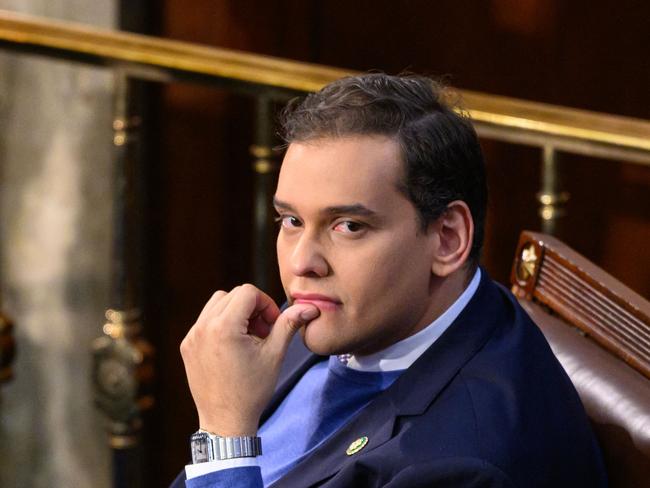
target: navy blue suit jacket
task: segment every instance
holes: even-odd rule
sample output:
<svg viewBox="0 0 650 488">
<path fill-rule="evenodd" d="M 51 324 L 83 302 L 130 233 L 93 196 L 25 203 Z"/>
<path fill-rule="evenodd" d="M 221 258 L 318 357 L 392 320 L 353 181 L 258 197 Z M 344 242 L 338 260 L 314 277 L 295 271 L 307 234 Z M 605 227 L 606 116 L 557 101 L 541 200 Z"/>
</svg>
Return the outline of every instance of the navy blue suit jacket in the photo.
<svg viewBox="0 0 650 488">
<path fill-rule="evenodd" d="M 468 486 L 485 487 L 599 487 L 607 484 L 601 455 L 582 405 L 573 386 L 540 332 L 509 292 L 492 281 L 483 269 L 481 282 L 473 298 L 446 332 L 390 387 L 373 400 L 367 407 L 274 485 L 278 487 L 324 486 L 329 487 L 464 487 Z M 323 358 L 310 353 L 298 337 L 290 346 L 275 394 L 263 417 L 262 422 L 274 411 L 305 371 Z M 369 437 L 367 446 L 349 457 L 345 451 L 352 442 L 363 436 Z M 173 485 L 182 486 L 182 473 Z"/>
</svg>

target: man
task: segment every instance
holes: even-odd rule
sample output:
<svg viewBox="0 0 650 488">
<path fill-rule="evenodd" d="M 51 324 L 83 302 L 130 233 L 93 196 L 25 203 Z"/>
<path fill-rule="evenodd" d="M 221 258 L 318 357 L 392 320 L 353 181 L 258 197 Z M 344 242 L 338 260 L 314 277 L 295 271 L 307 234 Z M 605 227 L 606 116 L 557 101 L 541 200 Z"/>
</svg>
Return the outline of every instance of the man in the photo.
<svg viewBox="0 0 650 488">
<path fill-rule="evenodd" d="M 478 263 L 483 237 L 487 192 L 481 151 L 471 123 L 445 103 L 442 88 L 427 78 L 372 74 L 339 80 L 287 108 L 282 126 L 288 146 L 274 199 L 280 228 L 277 243 L 278 263 L 289 306 L 281 312 L 269 297 L 250 284 L 214 293 L 180 347 L 201 430 L 192 437 L 193 464 L 186 466 L 186 486 L 393 486 L 605 486 L 606 480 L 600 455 L 576 392 L 537 328 L 506 290 L 492 282 Z"/>
</svg>

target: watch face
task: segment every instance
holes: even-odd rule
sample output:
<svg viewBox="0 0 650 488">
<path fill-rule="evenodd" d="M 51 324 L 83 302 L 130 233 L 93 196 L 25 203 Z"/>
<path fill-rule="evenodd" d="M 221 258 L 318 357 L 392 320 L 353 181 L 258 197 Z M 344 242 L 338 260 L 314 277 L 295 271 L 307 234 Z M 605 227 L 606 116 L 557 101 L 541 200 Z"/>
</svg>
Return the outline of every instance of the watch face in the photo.
<svg viewBox="0 0 650 488">
<path fill-rule="evenodd" d="M 204 433 L 195 433 L 191 439 L 191 444 L 192 460 L 194 464 L 199 463 L 205 462 L 209 461 L 209 441 L 208 434 Z"/>
</svg>

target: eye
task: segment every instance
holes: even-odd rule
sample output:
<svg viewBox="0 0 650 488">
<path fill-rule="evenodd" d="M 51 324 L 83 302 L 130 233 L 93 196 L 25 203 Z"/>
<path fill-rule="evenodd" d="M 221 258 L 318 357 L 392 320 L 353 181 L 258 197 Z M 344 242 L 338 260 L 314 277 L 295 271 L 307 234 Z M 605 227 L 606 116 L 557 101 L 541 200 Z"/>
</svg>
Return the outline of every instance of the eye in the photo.
<svg viewBox="0 0 650 488">
<path fill-rule="evenodd" d="M 364 229 L 364 225 L 358 222 L 347 220 L 336 223 L 335 227 L 334 225 L 334 230 L 344 233 L 351 234 L 358 233 Z"/>
<path fill-rule="evenodd" d="M 302 226 L 302 224 L 299 219 L 294 216 L 290 215 L 280 215 L 275 218 L 275 221 L 283 228 L 290 229 Z"/>
</svg>

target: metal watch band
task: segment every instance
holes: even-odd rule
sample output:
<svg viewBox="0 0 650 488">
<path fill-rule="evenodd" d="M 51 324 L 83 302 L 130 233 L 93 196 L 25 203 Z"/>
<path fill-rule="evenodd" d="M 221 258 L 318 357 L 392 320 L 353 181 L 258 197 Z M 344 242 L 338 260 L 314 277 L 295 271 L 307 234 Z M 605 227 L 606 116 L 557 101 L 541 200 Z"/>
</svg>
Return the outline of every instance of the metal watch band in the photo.
<svg viewBox="0 0 650 488">
<path fill-rule="evenodd" d="M 261 438 L 259 437 L 244 436 L 246 437 L 218 437 L 213 440 L 214 447 L 215 459 L 221 460 L 228 459 L 246 457 L 255 457 L 262 454 Z"/>
<path fill-rule="evenodd" d="M 223 437 L 200 430 L 191 436 L 191 444 L 192 460 L 194 464 L 211 461 L 247 457 L 254 457 L 262 454 L 261 439 L 258 437 L 247 436 L 237 437 Z"/>
</svg>

